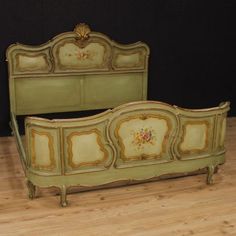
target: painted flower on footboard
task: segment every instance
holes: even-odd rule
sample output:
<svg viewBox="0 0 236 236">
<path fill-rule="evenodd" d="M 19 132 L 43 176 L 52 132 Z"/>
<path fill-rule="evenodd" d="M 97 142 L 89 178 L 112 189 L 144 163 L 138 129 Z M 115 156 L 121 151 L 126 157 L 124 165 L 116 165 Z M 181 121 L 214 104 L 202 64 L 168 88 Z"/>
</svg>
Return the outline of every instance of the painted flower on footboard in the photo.
<svg viewBox="0 0 236 236">
<path fill-rule="evenodd" d="M 142 149 L 145 144 L 149 144 L 153 145 L 155 144 L 154 142 L 156 139 L 155 134 L 154 136 L 155 132 L 153 129 L 149 128 L 141 128 L 141 129 L 137 131 L 132 131 L 133 139 L 132 143 L 138 147 L 140 149 Z"/>
</svg>

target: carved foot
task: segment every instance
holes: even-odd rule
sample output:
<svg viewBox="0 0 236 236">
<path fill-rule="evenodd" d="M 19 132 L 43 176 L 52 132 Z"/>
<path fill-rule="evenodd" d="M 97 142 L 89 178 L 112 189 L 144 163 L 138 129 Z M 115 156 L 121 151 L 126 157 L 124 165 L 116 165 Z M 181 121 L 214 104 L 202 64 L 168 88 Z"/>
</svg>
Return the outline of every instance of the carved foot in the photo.
<svg viewBox="0 0 236 236">
<path fill-rule="evenodd" d="M 66 197 L 67 197 L 66 192 L 66 187 L 64 184 L 61 188 L 61 190 L 60 203 L 62 207 L 66 207 L 68 204 Z"/>
<path fill-rule="evenodd" d="M 29 199 L 34 199 L 35 198 L 36 186 L 34 185 L 33 184 L 31 181 L 27 180 L 27 185 L 29 194 L 28 195 Z"/>
<path fill-rule="evenodd" d="M 206 181 L 208 185 L 214 184 L 213 183 L 213 175 L 215 171 L 215 167 L 212 165 L 210 166 L 208 166 L 207 181 Z"/>
</svg>

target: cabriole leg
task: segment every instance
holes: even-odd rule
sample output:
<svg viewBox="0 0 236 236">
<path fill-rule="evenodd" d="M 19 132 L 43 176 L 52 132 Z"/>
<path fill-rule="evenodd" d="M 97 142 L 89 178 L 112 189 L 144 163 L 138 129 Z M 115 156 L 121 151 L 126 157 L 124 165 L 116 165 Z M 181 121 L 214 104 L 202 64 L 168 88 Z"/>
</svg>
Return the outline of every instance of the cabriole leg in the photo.
<svg viewBox="0 0 236 236">
<path fill-rule="evenodd" d="M 35 197 L 36 187 L 31 181 L 27 180 L 27 185 L 29 194 L 28 195 L 29 199 L 34 199 Z"/>
<path fill-rule="evenodd" d="M 207 179 L 207 181 L 206 181 L 208 185 L 214 184 L 213 183 L 213 176 L 215 169 L 216 168 L 212 165 L 210 165 L 209 167 L 208 165 Z"/>
<path fill-rule="evenodd" d="M 60 203 L 62 207 L 66 207 L 68 204 L 66 197 L 67 197 L 66 191 L 66 187 L 64 184 L 62 187 L 61 185 L 61 190 Z"/>
</svg>

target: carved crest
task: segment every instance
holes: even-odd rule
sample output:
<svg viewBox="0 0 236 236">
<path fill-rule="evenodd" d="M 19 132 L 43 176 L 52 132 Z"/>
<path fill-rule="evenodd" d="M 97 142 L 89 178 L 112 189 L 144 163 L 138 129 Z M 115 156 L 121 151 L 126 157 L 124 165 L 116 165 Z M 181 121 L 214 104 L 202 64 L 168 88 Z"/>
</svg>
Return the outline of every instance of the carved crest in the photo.
<svg viewBox="0 0 236 236">
<path fill-rule="evenodd" d="M 74 31 L 77 35 L 76 39 L 78 44 L 82 47 L 83 46 L 85 41 L 88 40 L 89 36 L 90 31 L 91 32 L 90 28 L 87 24 L 83 23 L 81 23 L 77 25 L 76 26 L 74 30 Z"/>
</svg>

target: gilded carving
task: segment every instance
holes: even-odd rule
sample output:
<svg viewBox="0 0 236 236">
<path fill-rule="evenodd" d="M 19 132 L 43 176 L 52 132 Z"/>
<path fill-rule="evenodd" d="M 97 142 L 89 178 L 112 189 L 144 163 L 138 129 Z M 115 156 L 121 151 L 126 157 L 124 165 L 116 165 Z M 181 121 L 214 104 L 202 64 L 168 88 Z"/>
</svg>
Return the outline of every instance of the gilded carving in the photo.
<svg viewBox="0 0 236 236">
<path fill-rule="evenodd" d="M 79 131 L 73 132 L 67 137 L 68 150 L 67 148 L 68 154 L 68 165 L 72 167 L 74 169 L 78 168 L 82 166 L 95 166 L 105 162 L 108 158 L 108 151 L 105 149 L 101 139 L 102 136 L 99 130 L 95 129 L 91 129 L 93 130 L 86 131 L 82 131 L 78 132 Z M 79 137 L 85 135 L 89 135 L 91 134 L 95 134 L 96 136 L 96 142 L 99 148 L 99 150 L 103 155 L 102 159 L 98 159 L 93 161 L 86 161 L 79 163 L 75 163 L 73 160 L 73 155 L 74 155 L 72 150 L 73 146 L 72 138 L 75 137 Z M 93 148 L 95 148 L 94 145 Z"/>
<path fill-rule="evenodd" d="M 119 147 L 120 145 L 121 154 L 120 156 L 122 160 L 127 161 L 133 160 L 152 159 L 157 159 L 161 158 L 164 153 L 165 153 L 167 148 L 166 148 L 171 129 L 171 125 L 170 120 L 166 116 L 150 114 L 140 114 L 138 115 L 130 116 L 126 118 L 121 120 L 117 125 L 115 129 L 115 136 L 117 139 Z M 160 120 L 163 120 L 167 128 L 164 132 L 163 139 L 158 140 L 157 135 L 158 137 L 157 131 L 150 126 L 148 127 L 139 127 L 132 130 L 130 134 L 131 138 L 131 144 L 138 150 L 139 154 L 140 155 L 128 156 L 126 154 L 126 146 L 119 132 L 121 128 L 122 124 L 123 124 L 132 120 L 136 119 L 144 121 L 146 121 L 152 118 Z M 160 149 L 159 153 L 153 153 L 149 154 L 145 153 L 144 149 L 145 145 L 155 145 L 159 142 L 161 142 L 160 145 Z"/>
<path fill-rule="evenodd" d="M 43 170 L 47 170 L 49 171 L 55 169 L 56 165 L 56 163 L 54 155 L 53 142 L 53 138 L 51 134 L 47 132 L 43 131 L 39 131 L 32 129 L 31 132 L 32 143 L 31 148 L 31 152 L 32 156 L 31 165 L 34 169 Z M 41 158 L 39 157 L 37 157 L 36 146 L 36 141 L 35 143 L 36 135 L 43 136 L 45 136 L 48 140 L 48 146 L 44 148 L 48 148 L 49 152 L 49 158 L 50 164 L 46 165 L 37 163 L 37 158 Z"/>
<path fill-rule="evenodd" d="M 80 47 L 84 47 L 86 45 L 85 43 L 89 38 L 89 33 L 91 32 L 90 28 L 87 24 L 83 23 L 81 23 L 75 26 L 77 27 L 75 27 L 74 31 L 77 35 L 76 41 L 77 39 L 77 43 Z"/>
</svg>

